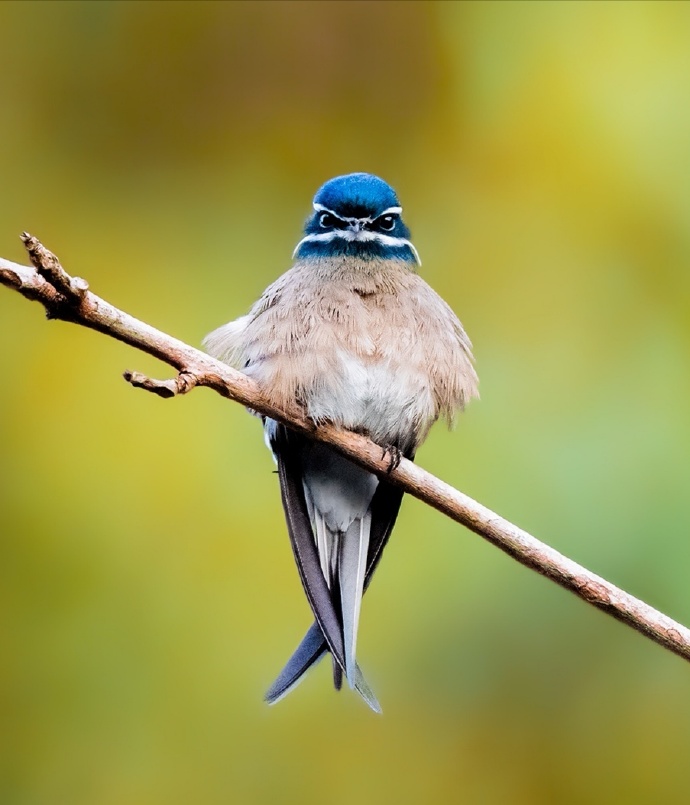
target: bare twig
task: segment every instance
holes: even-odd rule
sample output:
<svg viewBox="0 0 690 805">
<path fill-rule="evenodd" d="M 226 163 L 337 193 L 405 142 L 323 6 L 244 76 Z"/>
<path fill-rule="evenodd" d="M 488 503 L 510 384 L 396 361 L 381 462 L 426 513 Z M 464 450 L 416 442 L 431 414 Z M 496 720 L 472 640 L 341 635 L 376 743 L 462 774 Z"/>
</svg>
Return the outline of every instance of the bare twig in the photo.
<svg viewBox="0 0 690 805">
<path fill-rule="evenodd" d="M 359 464 L 401 486 L 404 490 L 464 525 L 519 561 L 573 592 L 582 599 L 615 617 L 686 660 L 690 660 L 690 630 L 544 544 L 526 532 L 406 459 L 391 469 L 390 457 L 366 437 L 325 424 L 316 426 L 297 408 L 277 409 L 268 403 L 260 388 L 251 379 L 200 351 L 130 316 L 89 291 L 87 283 L 66 273 L 57 259 L 37 239 L 25 234 L 22 238 L 35 268 L 25 267 L 0 258 L 0 281 L 29 299 L 43 304 L 49 317 L 71 321 L 107 334 L 154 356 L 176 368 L 179 376 L 170 380 L 155 380 L 134 372 L 125 372 L 125 379 L 133 385 L 165 397 L 186 393 L 195 386 L 206 386 L 260 413 L 268 415 L 294 429 L 333 446 Z"/>
<path fill-rule="evenodd" d="M 152 392 L 164 398 L 168 398 L 186 393 L 192 389 L 197 385 L 197 376 L 189 372 L 180 372 L 176 378 L 165 380 L 159 380 L 148 377 L 138 372 L 127 371 L 123 373 L 124 379 L 136 388 L 141 388 Z"/>
</svg>

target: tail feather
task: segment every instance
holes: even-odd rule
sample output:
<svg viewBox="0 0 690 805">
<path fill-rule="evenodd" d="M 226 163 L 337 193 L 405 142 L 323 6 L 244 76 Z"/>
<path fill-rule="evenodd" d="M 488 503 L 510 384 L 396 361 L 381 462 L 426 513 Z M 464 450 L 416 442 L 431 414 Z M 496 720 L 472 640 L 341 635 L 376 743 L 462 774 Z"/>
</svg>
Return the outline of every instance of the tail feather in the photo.
<svg viewBox="0 0 690 805">
<path fill-rule="evenodd" d="M 381 714 L 382 710 L 380 705 L 375 695 L 365 679 L 358 664 L 355 664 L 355 681 L 354 688 L 360 695 L 371 709 L 375 712 Z"/>
<path fill-rule="evenodd" d="M 345 671 L 350 687 L 355 688 L 355 678 L 356 646 L 358 629 L 370 536 L 371 515 L 368 511 L 363 518 L 354 521 L 342 537 L 339 555 L 338 570 L 340 585 L 342 618 L 345 658 Z"/>
<path fill-rule="evenodd" d="M 308 670 L 319 662 L 329 650 L 318 623 L 314 622 L 282 671 L 265 695 L 265 701 L 270 705 L 277 703 L 295 688 L 305 677 Z M 381 713 L 381 707 L 375 695 L 363 675 L 359 666 L 355 665 L 355 681 L 354 688 L 362 697 L 369 707 L 377 713 Z M 340 670 L 340 666 L 335 663 L 336 667 Z"/>
</svg>

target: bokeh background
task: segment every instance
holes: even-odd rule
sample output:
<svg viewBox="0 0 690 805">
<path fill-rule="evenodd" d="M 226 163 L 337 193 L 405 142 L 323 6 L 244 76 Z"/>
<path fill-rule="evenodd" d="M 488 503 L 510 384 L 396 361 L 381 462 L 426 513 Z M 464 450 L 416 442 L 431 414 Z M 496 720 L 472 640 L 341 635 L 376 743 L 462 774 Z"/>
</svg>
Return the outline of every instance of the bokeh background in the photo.
<svg viewBox="0 0 690 805">
<path fill-rule="evenodd" d="M 686 623 L 690 622 L 690 5 L 686 3 L 102 2 L 0 4 L 0 255 L 25 262 L 17 234 L 29 229 L 105 299 L 191 343 L 248 308 L 265 286 L 287 267 L 315 188 L 335 174 L 357 170 L 375 171 L 397 187 L 424 263 L 423 275 L 457 310 L 474 342 L 482 394 L 451 435 L 439 426 L 419 456 L 421 464 L 585 565 Z M 169 402 L 130 389 L 119 376 L 127 367 L 166 377 L 169 369 L 106 337 L 62 323 L 46 323 L 40 308 L 0 288 L 0 801 L 5 805 L 174 805 L 185 803 L 685 803 L 690 745 L 690 668 L 680 660 L 591 608 L 416 501 L 406 500 L 398 527 L 364 606 L 359 655 L 385 711 L 377 718 L 351 693 L 334 694 L 325 665 L 275 709 L 264 706 L 262 695 L 310 622 L 283 524 L 276 478 L 257 423 L 239 407 L 203 390 Z"/>
</svg>

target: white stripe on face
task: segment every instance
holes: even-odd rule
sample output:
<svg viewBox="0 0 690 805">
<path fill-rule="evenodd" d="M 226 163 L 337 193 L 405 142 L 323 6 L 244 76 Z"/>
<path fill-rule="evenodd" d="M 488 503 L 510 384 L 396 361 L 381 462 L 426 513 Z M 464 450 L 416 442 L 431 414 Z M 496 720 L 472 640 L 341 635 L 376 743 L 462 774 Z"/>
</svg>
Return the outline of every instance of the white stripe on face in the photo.
<svg viewBox="0 0 690 805">
<path fill-rule="evenodd" d="M 300 248 L 304 243 L 315 242 L 327 243 L 339 238 L 348 242 L 376 242 L 389 247 L 409 247 L 413 254 L 417 263 L 421 266 L 421 262 L 418 252 L 412 243 L 408 240 L 404 238 L 395 237 L 364 229 L 356 231 L 349 229 L 343 230 L 335 230 L 328 232 L 307 235 L 298 243 L 293 253 L 293 259 Z M 363 219 L 353 219 L 359 221 Z"/>
</svg>

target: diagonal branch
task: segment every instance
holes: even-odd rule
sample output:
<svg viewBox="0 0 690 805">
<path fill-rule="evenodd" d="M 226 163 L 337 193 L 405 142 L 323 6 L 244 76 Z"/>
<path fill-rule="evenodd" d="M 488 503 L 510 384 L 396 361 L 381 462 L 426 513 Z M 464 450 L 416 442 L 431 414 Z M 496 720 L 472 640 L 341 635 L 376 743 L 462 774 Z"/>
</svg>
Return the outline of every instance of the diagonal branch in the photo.
<svg viewBox="0 0 690 805">
<path fill-rule="evenodd" d="M 152 355 L 176 368 L 179 372 L 175 379 L 155 380 L 134 372 L 125 372 L 125 379 L 133 385 L 165 397 L 186 393 L 196 386 L 205 386 L 262 414 L 267 415 L 312 438 L 328 443 L 359 464 L 397 484 L 409 493 L 475 532 L 523 564 L 547 577 L 683 658 L 690 661 L 690 630 L 539 541 L 528 533 L 404 458 L 395 468 L 393 458 L 366 437 L 326 424 L 315 426 L 297 407 L 278 409 L 268 403 L 259 386 L 246 376 L 200 351 L 130 316 L 89 291 L 85 280 L 72 277 L 64 271 L 57 258 L 36 239 L 25 233 L 22 237 L 34 268 L 26 267 L 0 258 L 0 282 L 45 307 L 48 317 L 74 322 L 106 334 Z"/>
</svg>

